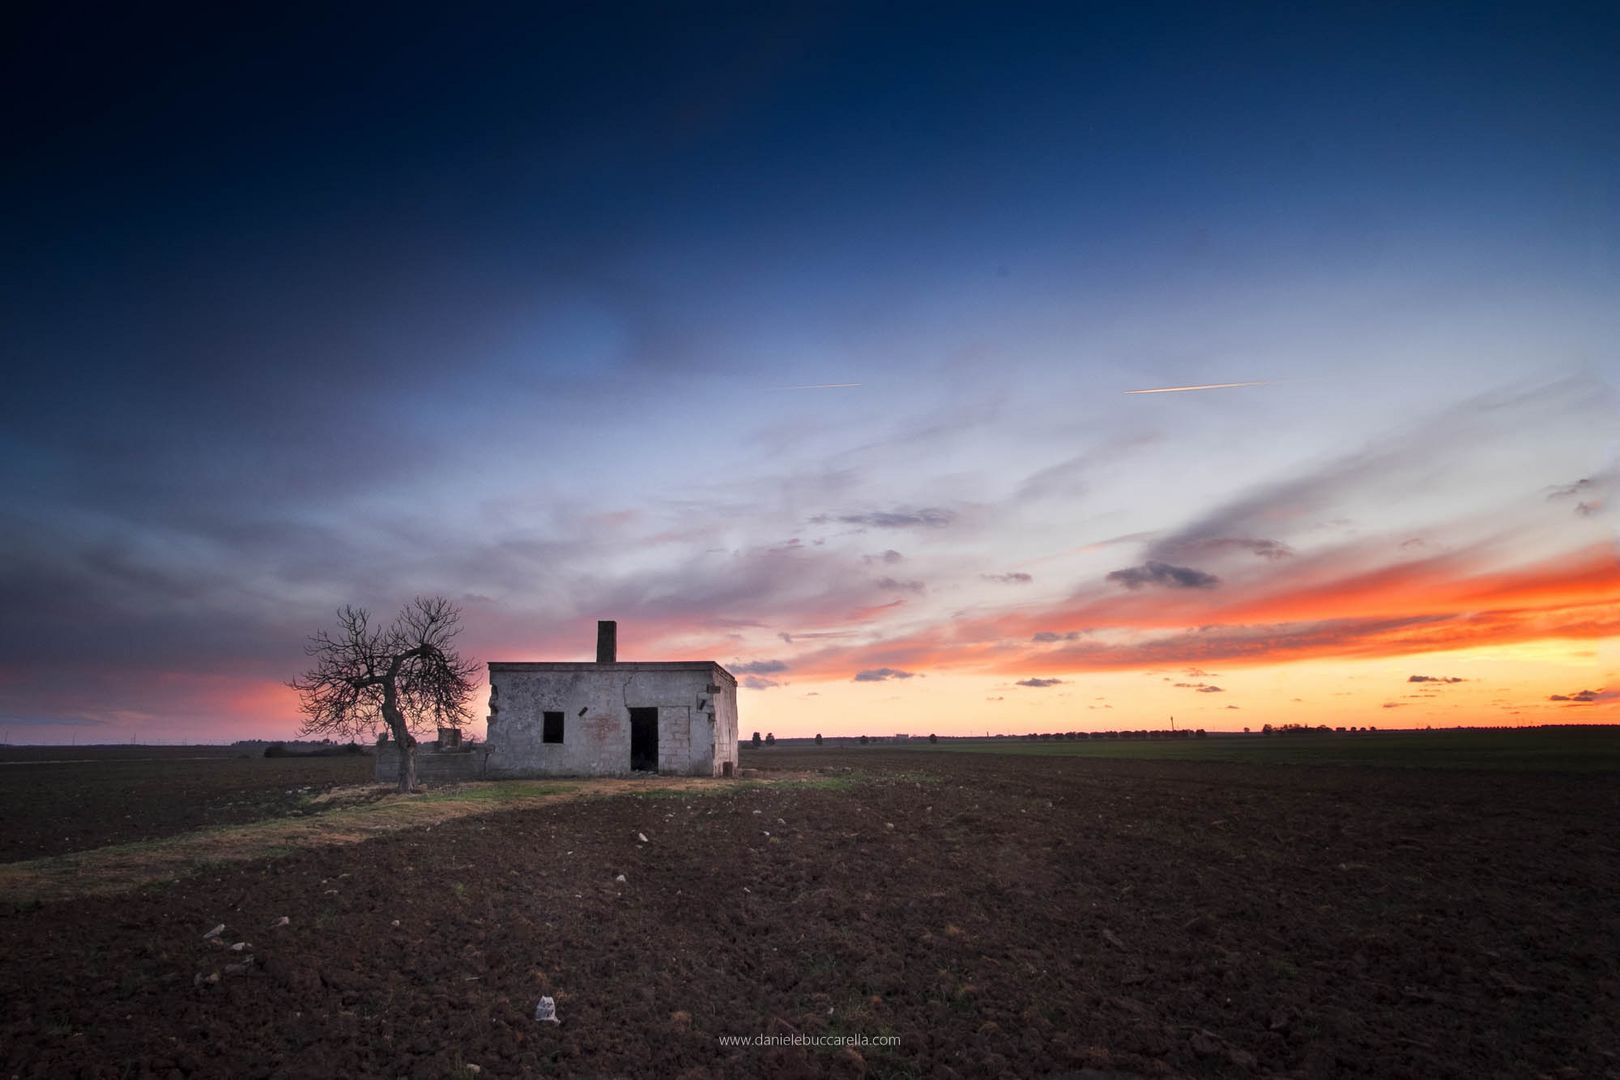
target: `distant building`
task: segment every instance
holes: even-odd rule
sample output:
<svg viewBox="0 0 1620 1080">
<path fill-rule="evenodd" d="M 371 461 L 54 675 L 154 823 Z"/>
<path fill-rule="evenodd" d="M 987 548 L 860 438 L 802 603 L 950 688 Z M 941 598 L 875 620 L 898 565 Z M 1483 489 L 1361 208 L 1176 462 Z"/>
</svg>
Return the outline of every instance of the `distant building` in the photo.
<svg viewBox="0 0 1620 1080">
<path fill-rule="evenodd" d="M 713 776 L 734 776 L 738 759 L 737 679 L 716 661 L 621 662 L 617 658 L 615 621 L 598 623 L 597 662 L 489 662 L 490 693 L 486 740 L 470 754 L 418 754 L 418 771 L 424 780 L 485 777 L 659 774 Z M 381 780 L 397 774 L 398 757 L 379 748 L 377 774 Z"/>
</svg>

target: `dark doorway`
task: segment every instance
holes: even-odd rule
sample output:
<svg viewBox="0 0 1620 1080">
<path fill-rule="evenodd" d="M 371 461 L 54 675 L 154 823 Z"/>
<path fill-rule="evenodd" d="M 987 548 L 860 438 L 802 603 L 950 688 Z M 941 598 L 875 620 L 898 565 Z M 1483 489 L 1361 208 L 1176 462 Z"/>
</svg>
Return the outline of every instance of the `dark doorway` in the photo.
<svg viewBox="0 0 1620 1080">
<path fill-rule="evenodd" d="M 658 709 L 654 707 L 630 708 L 631 734 L 630 763 L 632 771 L 658 771 Z"/>
</svg>

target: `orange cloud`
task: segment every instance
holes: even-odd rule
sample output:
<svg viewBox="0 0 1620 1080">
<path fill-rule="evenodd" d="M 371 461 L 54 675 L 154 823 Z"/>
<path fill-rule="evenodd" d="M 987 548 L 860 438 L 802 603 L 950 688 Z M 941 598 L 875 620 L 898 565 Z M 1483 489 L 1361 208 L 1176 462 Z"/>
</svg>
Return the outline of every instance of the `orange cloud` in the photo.
<svg viewBox="0 0 1620 1080">
<path fill-rule="evenodd" d="M 953 622 L 867 645 L 827 649 L 793 660 L 796 675 L 834 677 L 879 663 L 912 668 L 948 668 L 1021 675 L 1124 669 L 1158 665 L 1216 662 L 1250 665 L 1322 658 L 1387 657 L 1469 647 L 1550 639 L 1594 639 L 1620 635 L 1620 560 L 1606 547 L 1592 547 L 1517 568 L 1482 570 L 1465 555 L 1450 555 L 1332 576 L 1324 558 L 1298 568 L 1274 569 L 1244 590 L 1172 591 L 1115 596 L 1098 593 L 1040 611 Z"/>
<path fill-rule="evenodd" d="M 1290 589 L 1223 606 L 1218 613 L 1232 620 L 1289 619 L 1319 617 L 1326 611 L 1334 617 L 1378 617 L 1501 609 L 1543 609 L 1620 602 L 1620 561 L 1607 547 L 1594 547 L 1512 570 L 1469 573 L 1458 557 L 1441 556 Z"/>
</svg>

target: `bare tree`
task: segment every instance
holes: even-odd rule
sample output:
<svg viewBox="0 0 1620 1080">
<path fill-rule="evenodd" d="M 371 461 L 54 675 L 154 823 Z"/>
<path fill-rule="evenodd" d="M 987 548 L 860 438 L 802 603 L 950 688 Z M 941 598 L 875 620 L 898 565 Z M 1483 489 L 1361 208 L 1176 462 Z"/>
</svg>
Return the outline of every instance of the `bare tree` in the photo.
<svg viewBox="0 0 1620 1080">
<path fill-rule="evenodd" d="M 338 610 L 338 631 L 321 631 L 311 637 L 304 648 L 314 665 L 288 685 L 297 691 L 305 721 L 300 733 L 355 736 L 370 733 L 380 716 L 400 748 L 399 791 L 408 792 L 415 788 L 414 740 L 410 732 L 438 725 L 454 725 L 471 718 L 467 703 L 475 688 L 476 663 L 462 658 L 451 645 L 460 628 L 460 611 L 443 597 L 415 598 L 387 629 L 372 626 L 367 610 L 346 606 Z"/>
</svg>

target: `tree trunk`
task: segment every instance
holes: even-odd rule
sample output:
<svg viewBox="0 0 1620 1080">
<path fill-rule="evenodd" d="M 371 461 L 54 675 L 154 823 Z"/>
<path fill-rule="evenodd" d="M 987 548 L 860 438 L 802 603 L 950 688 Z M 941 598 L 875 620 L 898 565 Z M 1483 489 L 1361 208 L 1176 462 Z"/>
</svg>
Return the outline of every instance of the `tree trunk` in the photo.
<svg viewBox="0 0 1620 1080">
<path fill-rule="evenodd" d="M 398 785 L 399 792 L 409 794 L 416 788 L 415 750 L 403 715 L 397 707 L 392 685 L 385 685 L 383 711 L 384 718 L 400 749 L 400 761 Z"/>
<path fill-rule="evenodd" d="M 403 745 L 399 778 L 399 792 L 408 794 L 416 789 L 416 780 L 415 759 L 416 747 L 407 743 Z"/>
</svg>

